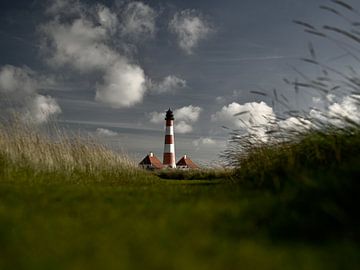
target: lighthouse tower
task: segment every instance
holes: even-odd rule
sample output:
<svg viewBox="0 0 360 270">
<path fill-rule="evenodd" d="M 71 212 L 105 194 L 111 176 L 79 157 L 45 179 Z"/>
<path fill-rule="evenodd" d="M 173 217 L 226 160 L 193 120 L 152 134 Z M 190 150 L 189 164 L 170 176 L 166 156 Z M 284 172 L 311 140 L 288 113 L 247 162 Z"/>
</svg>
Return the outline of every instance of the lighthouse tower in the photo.
<svg viewBox="0 0 360 270">
<path fill-rule="evenodd" d="M 164 150 L 163 161 L 163 165 L 166 167 L 172 168 L 176 168 L 175 156 L 174 131 L 174 117 L 173 113 L 170 109 L 166 112 L 166 116 L 165 118 L 166 122 L 165 141 Z"/>
</svg>

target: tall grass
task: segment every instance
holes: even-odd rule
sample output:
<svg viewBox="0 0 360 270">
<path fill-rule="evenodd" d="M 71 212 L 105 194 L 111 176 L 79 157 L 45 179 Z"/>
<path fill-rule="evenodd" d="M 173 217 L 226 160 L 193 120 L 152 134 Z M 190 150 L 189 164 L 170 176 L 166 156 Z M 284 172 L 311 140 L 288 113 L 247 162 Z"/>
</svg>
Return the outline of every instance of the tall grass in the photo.
<svg viewBox="0 0 360 270">
<path fill-rule="evenodd" d="M 343 21 L 344 27 L 328 24 L 319 26 L 299 20 L 294 20 L 295 24 L 299 25 L 313 37 L 335 44 L 339 48 L 341 57 L 337 57 L 341 61 L 329 63 L 320 59 L 312 43 L 308 44 L 309 56 L 301 59 L 305 63 L 316 67 L 316 74 L 306 74 L 294 68 L 297 78 L 293 79 L 284 79 L 288 88 L 297 95 L 309 93 L 316 97 L 321 97 L 325 104 L 325 108 L 318 108 L 310 107 L 308 111 L 301 111 L 289 104 L 288 99 L 274 90 L 272 94 L 257 92 L 271 99 L 272 103 L 283 109 L 278 112 L 276 119 L 269 119 L 266 125 L 248 128 L 249 132 L 245 133 L 241 130 L 234 130 L 231 134 L 229 147 L 224 151 L 223 157 L 231 165 L 251 172 L 250 168 L 261 169 L 255 163 L 262 164 L 262 172 L 273 165 L 280 156 L 287 160 L 282 161 L 283 167 L 292 168 L 296 165 L 303 164 L 307 166 L 320 165 L 324 163 L 331 164 L 335 162 L 343 162 L 349 154 L 358 154 L 349 146 L 354 143 L 354 149 L 357 149 L 358 139 L 360 129 L 360 75 L 357 71 L 360 63 L 360 12 L 345 1 L 331 0 L 328 5 L 320 5 L 320 9 Z M 284 120 L 292 118 L 298 121 L 291 127 L 284 125 Z M 257 130 L 261 129 L 263 133 L 261 137 L 255 135 L 250 128 Z M 330 96 L 334 103 L 331 111 L 328 100 Z M 351 66 L 344 64 L 343 58 L 347 57 Z M 247 112 L 239 112 L 233 116 L 238 117 Z"/>
<path fill-rule="evenodd" d="M 333 238 L 360 241 L 360 218 L 357 207 L 360 203 L 360 118 L 360 78 L 358 71 L 360 60 L 359 54 L 360 48 L 360 13 L 346 2 L 331 0 L 328 5 L 321 5 L 321 9 L 345 20 L 348 25 L 348 30 L 331 25 L 315 26 L 307 22 L 295 21 L 295 23 L 304 27 L 305 32 L 322 39 L 336 43 L 355 66 L 343 67 L 341 62 L 334 66 L 330 66 L 319 59 L 313 46 L 309 44 L 310 57 L 302 59 L 306 63 L 316 66 L 320 73 L 307 75 L 294 68 L 299 77 L 294 80 L 285 79 L 286 84 L 299 95 L 305 90 L 325 100 L 330 95 L 339 100 L 346 98 L 347 102 L 342 104 L 343 108 L 337 104 L 334 111 L 312 108 L 311 113 L 298 111 L 286 102 L 286 98 L 279 99 L 278 93 L 274 90 L 273 102 L 288 110 L 276 119 L 269 119 L 267 125 L 252 128 L 256 131 L 260 129 L 264 132 L 260 138 L 251 130 L 247 134 L 240 130 L 234 130 L 231 134 L 229 147 L 224 151 L 222 157 L 235 168 L 232 181 L 244 188 L 255 189 L 266 197 L 266 193 L 275 194 L 276 202 L 269 201 L 267 210 L 262 211 L 260 215 L 250 212 L 249 216 L 259 228 L 266 228 L 276 240 L 280 237 L 312 240 Z M 297 119 L 297 125 L 290 128 L 281 124 L 288 116 Z M 239 112 L 233 117 L 238 117 L 247 112 Z M 260 93 L 267 97 L 267 93 Z"/>
<path fill-rule="evenodd" d="M 234 164 L 238 163 L 235 172 L 235 177 L 241 182 L 252 187 L 278 189 L 289 183 L 294 184 L 302 184 L 308 180 L 314 181 L 318 180 L 321 181 L 321 174 L 325 177 L 329 177 L 329 172 L 331 178 L 339 178 L 339 181 L 345 181 L 346 177 L 355 178 L 360 176 L 360 169 L 358 169 L 360 164 L 360 130 L 356 130 L 340 131 L 336 129 L 332 130 L 319 130 L 306 133 L 292 141 L 288 141 L 275 144 L 269 144 L 258 146 L 254 146 L 245 153 L 238 153 L 237 157 L 234 154 Z"/>
<path fill-rule="evenodd" d="M 112 151 L 92 138 L 86 138 L 79 136 L 71 136 L 63 132 L 56 128 L 52 128 L 52 136 L 35 127 L 18 122 L 14 124 L 0 126 L 0 172 L 2 180 L 7 180 L 18 181 L 21 179 L 29 181 L 45 181 L 96 182 L 124 182 L 147 179 L 151 176 L 145 173 L 137 168 L 134 161 L 124 154 L 119 154 Z"/>
</svg>

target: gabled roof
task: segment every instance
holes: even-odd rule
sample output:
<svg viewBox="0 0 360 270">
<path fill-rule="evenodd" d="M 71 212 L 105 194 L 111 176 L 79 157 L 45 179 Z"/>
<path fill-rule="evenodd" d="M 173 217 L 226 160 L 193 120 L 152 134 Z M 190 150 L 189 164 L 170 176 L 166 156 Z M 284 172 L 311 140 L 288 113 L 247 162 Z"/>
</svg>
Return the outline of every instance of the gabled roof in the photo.
<svg viewBox="0 0 360 270">
<path fill-rule="evenodd" d="M 177 162 L 176 166 L 187 166 L 189 168 L 193 169 L 197 169 L 199 168 L 190 158 L 185 155 L 186 156 L 184 156 Z"/>
<path fill-rule="evenodd" d="M 151 153 L 145 157 L 139 164 L 140 165 L 150 165 L 154 167 L 156 169 L 162 169 L 164 167 L 163 165 L 157 157 Z"/>
</svg>

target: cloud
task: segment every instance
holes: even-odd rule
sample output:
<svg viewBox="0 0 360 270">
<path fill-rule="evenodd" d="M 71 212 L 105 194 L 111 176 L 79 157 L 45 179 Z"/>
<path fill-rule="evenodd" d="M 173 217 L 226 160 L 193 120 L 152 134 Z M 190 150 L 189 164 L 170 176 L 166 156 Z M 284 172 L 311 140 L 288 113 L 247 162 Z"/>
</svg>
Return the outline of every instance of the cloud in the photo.
<svg viewBox="0 0 360 270">
<path fill-rule="evenodd" d="M 46 62 L 55 67 L 60 67 L 68 65 L 82 72 L 105 69 L 115 61 L 119 56 L 118 54 L 106 45 L 107 35 L 106 29 L 100 25 L 95 26 L 93 22 L 83 18 L 78 18 L 69 23 L 62 23 L 56 20 L 41 26 L 40 28 L 48 45 L 46 49 L 49 54 L 49 58 Z"/>
<path fill-rule="evenodd" d="M 218 96 L 218 98 L 217 96 L 215 100 L 216 102 L 216 103 L 220 104 L 225 102 L 226 100 L 226 98 L 222 96 Z"/>
<path fill-rule="evenodd" d="M 174 117 L 178 120 L 193 123 L 198 121 L 200 114 L 201 113 L 203 109 L 202 108 L 197 106 L 190 105 L 181 108 L 174 111 Z"/>
<path fill-rule="evenodd" d="M 184 11 L 177 12 L 169 23 L 169 27 L 170 31 L 174 33 L 177 37 L 178 44 L 181 49 L 188 54 L 192 54 L 195 47 L 198 46 L 199 42 L 207 37 L 212 31 L 212 29 L 209 24 L 202 16 L 198 14 L 193 10 L 182 10 Z"/>
<path fill-rule="evenodd" d="M 206 146 L 212 146 L 216 144 L 216 141 L 214 139 L 207 137 L 199 137 L 201 138 L 192 141 L 192 143 L 195 147 Z"/>
<path fill-rule="evenodd" d="M 160 83 L 156 83 L 150 82 L 150 88 L 152 92 L 160 94 L 165 93 L 172 92 L 172 93 L 178 90 L 186 87 L 187 83 L 185 80 L 173 75 L 170 75 L 166 77 Z"/>
<path fill-rule="evenodd" d="M 184 134 L 189 133 L 193 131 L 193 129 L 192 125 L 182 120 L 183 121 L 179 121 L 176 123 L 174 128 L 175 132 L 182 134 Z"/>
<path fill-rule="evenodd" d="M 103 84 L 97 86 L 96 96 L 95 100 L 102 102 L 111 106 L 115 108 L 126 107 L 130 107 L 137 103 L 142 102 L 144 94 L 146 90 L 145 81 L 146 83 L 144 72 L 139 66 L 132 65 L 123 60 L 116 63 L 110 68 L 107 71 L 104 76 Z"/>
<path fill-rule="evenodd" d="M 174 110 L 175 126 L 175 132 L 177 132 L 183 134 L 189 133 L 193 131 L 193 127 L 192 125 L 198 121 L 200 114 L 201 113 L 203 109 L 202 108 L 197 106 L 190 105 Z M 165 116 L 165 112 L 161 113 L 157 112 L 154 112 L 150 113 L 150 122 L 157 124 L 165 123 L 164 122 Z"/>
<path fill-rule="evenodd" d="M 313 127 L 313 124 L 308 120 L 301 117 L 290 117 L 286 119 L 278 122 L 277 125 L 278 128 L 282 131 L 287 131 L 289 132 L 294 131 L 298 131 L 302 132 L 307 130 Z"/>
<path fill-rule="evenodd" d="M 119 21 L 118 23 L 118 18 L 116 14 L 111 12 L 110 9 L 105 6 L 99 4 L 97 7 L 97 13 L 99 21 L 100 24 L 106 29 L 111 33 L 109 34 L 115 34 L 116 30 L 117 32 Z"/>
<path fill-rule="evenodd" d="M 23 119 L 27 121 L 39 124 L 46 122 L 53 116 L 61 113 L 61 110 L 55 99 L 49 96 L 37 95 L 28 103 L 28 108 L 26 108 L 25 113 Z"/>
<path fill-rule="evenodd" d="M 259 103 L 255 102 L 246 103 L 242 105 L 238 103 L 234 102 L 222 108 L 222 109 L 211 116 L 211 121 L 227 127 L 231 129 L 241 129 L 245 130 L 249 134 L 251 134 L 264 141 L 267 141 L 266 128 L 273 124 L 276 117 L 273 109 L 264 102 Z"/>
<path fill-rule="evenodd" d="M 157 15 L 155 11 L 149 6 L 141 2 L 135 1 L 127 4 L 124 9 L 122 13 L 122 27 L 121 25 L 122 34 L 128 36 L 132 39 L 139 39 L 150 38 L 154 37 L 156 30 L 155 22 Z"/>
<path fill-rule="evenodd" d="M 156 124 L 164 123 L 165 119 L 165 113 L 153 112 L 152 112 L 149 114 L 150 118 L 150 122 Z"/>
<path fill-rule="evenodd" d="M 10 65 L 6 65 L 0 68 L 0 92 L 5 93 L 11 93 L 20 92 L 24 94 L 29 94 L 35 92 L 39 86 L 39 82 L 36 78 L 36 73 L 29 68 L 25 67 L 21 68 Z"/>
<path fill-rule="evenodd" d="M 49 96 L 44 96 L 37 93 L 40 87 L 44 85 L 44 80 L 46 84 L 46 80 L 28 67 L 21 67 L 23 68 L 7 65 L 0 68 L 0 96 L 5 95 L 7 100 L 10 100 L 10 103 L 5 104 L 1 102 L 2 109 L 8 110 L 12 113 L 20 113 L 21 118 L 25 121 L 39 124 L 48 121 L 53 116 L 61 113 L 61 110 L 55 99 Z"/>
<path fill-rule="evenodd" d="M 356 123 L 360 123 L 360 104 L 359 100 L 360 96 L 352 95 L 351 96 L 347 96 L 343 98 L 341 102 L 337 103 L 337 102 L 334 103 L 329 106 L 329 117 L 332 118 L 336 119 L 337 117 L 344 118 L 348 119 Z"/>
<path fill-rule="evenodd" d="M 101 128 L 97 128 L 96 131 L 96 135 L 102 137 L 113 137 L 118 135 L 118 133 L 110 130 L 108 129 Z"/>
<path fill-rule="evenodd" d="M 258 103 L 254 102 L 248 103 L 241 105 L 235 102 L 223 107 L 222 109 L 211 116 L 211 121 L 223 125 L 231 129 L 239 129 L 244 131 L 248 134 L 253 135 L 257 138 L 265 142 L 271 139 L 277 141 L 277 135 L 281 135 L 279 139 L 291 138 L 291 135 L 295 135 L 299 132 L 305 132 L 311 129 L 320 129 L 329 125 L 335 127 L 343 128 L 349 126 L 360 125 L 360 95 L 351 95 L 342 97 L 329 94 L 321 99 L 317 97 L 312 100 L 318 108 L 311 109 L 305 117 L 300 116 L 294 117 L 292 116 L 282 120 L 277 119 L 273 109 L 263 102 Z"/>
<path fill-rule="evenodd" d="M 68 66 L 82 73 L 91 73 L 96 72 L 103 79 L 96 84 L 96 89 L 95 100 L 103 103 L 115 108 L 129 107 L 142 102 L 146 89 L 146 77 L 144 71 L 140 66 L 133 63 L 126 55 L 119 52 L 114 46 L 114 41 L 119 41 L 114 33 L 116 31 L 118 19 L 116 14 L 112 12 L 106 7 L 101 5 L 96 5 L 96 14 L 89 14 L 80 9 L 76 17 L 69 20 L 54 19 L 41 26 L 40 29 L 44 36 L 45 42 L 44 52 L 48 57 L 48 63 L 54 67 L 58 68 Z M 133 6 L 130 10 L 146 7 L 137 2 L 133 2 L 128 5 Z M 142 18 L 139 14 L 134 17 L 132 21 L 136 22 Z M 147 26 L 140 23 L 139 27 L 145 31 Z M 128 17 L 132 14 L 129 10 Z M 61 12 L 58 16 L 62 16 Z"/>
<path fill-rule="evenodd" d="M 338 127 L 343 127 L 348 125 L 352 125 L 352 123 L 360 124 L 360 95 L 352 95 L 341 97 L 337 97 L 331 94 L 326 96 L 326 100 L 316 100 L 319 106 L 324 106 L 324 104 L 329 104 L 323 109 L 312 109 L 309 114 L 311 118 L 317 122 L 321 125 L 332 125 Z"/>
<path fill-rule="evenodd" d="M 242 105 L 238 103 L 234 102 L 222 108 L 222 109 L 211 116 L 211 120 L 214 122 L 220 123 L 223 125 L 229 126 L 229 128 L 237 129 L 240 128 L 248 129 L 255 126 L 259 126 L 266 125 L 270 122 L 274 121 L 275 115 L 272 108 L 264 102 L 259 103 L 255 102 L 246 103 Z"/>
</svg>

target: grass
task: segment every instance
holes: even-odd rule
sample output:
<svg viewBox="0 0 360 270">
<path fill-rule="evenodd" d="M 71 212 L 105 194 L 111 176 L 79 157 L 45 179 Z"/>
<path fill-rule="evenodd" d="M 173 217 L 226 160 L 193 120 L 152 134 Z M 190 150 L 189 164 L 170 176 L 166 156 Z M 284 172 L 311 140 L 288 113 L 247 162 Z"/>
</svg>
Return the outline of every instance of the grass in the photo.
<svg viewBox="0 0 360 270">
<path fill-rule="evenodd" d="M 231 180 L 242 188 L 257 191 L 269 192 L 276 195 L 278 201 L 268 208 L 267 214 L 259 218 L 259 223 L 264 222 L 269 234 L 276 238 L 292 239 L 296 240 L 305 239 L 312 241 L 319 241 L 331 238 L 346 238 L 356 242 L 360 241 L 360 217 L 357 207 L 360 203 L 359 196 L 360 187 L 358 179 L 360 178 L 360 131 L 356 129 L 348 129 L 339 130 L 311 131 L 298 136 L 297 139 L 249 148 L 246 153 L 233 152 L 232 163 L 238 163 Z"/>
<path fill-rule="evenodd" d="M 348 129 L 340 130 L 336 129 L 320 130 L 315 130 L 304 133 L 291 140 L 280 142 L 250 147 L 247 151 L 241 152 L 233 152 L 228 157 L 236 167 L 234 181 L 241 181 L 245 184 L 255 188 L 281 189 L 285 185 L 301 185 L 306 184 L 306 179 L 312 179 L 316 178 L 318 182 L 323 178 L 335 178 L 341 181 L 348 179 L 355 179 L 359 173 L 357 169 L 360 161 L 360 129 Z M 241 144 L 241 138 L 234 143 Z M 316 177 L 319 175 L 324 175 L 324 177 Z"/>
<path fill-rule="evenodd" d="M 315 244 L 304 241 L 276 241 L 266 236 L 266 231 L 258 228 L 253 217 L 267 212 L 269 202 L 277 199 L 269 194 L 265 199 L 262 194 L 247 193 L 228 185 L 175 185 L 162 183 L 139 186 L 127 185 L 113 186 L 94 184 L 30 184 L 20 185 L 1 183 L 0 188 L 1 199 L 0 208 L 0 269 L 7 269 L 151 269 L 235 269 L 244 268 L 267 269 L 349 269 L 359 267 L 358 246 L 350 241 L 332 240 Z"/>
<path fill-rule="evenodd" d="M 201 169 L 191 170 L 180 170 L 182 169 L 174 170 L 165 170 L 155 171 L 155 174 L 159 177 L 163 179 L 176 180 L 217 180 L 222 179 L 222 180 L 230 177 L 232 173 L 232 170 L 224 168 L 218 168 L 214 169 L 210 168 L 209 169 L 199 168 Z"/>
<path fill-rule="evenodd" d="M 0 127 L 0 165 L 2 169 L 0 172 L 0 176 L 7 181 L 22 182 L 27 181 L 44 182 L 70 182 L 74 183 L 103 182 L 127 183 L 135 180 L 138 182 L 144 179 L 148 182 L 155 178 L 151 175 L 146 173 L 135 166 L 135 162 L 125 155 L 115 153 L 97 142 L 92 138 L 83 138 L 79 136 L 71 137 L 55 128 L 52 131 L 53 135 L 51 136 L 33 127 L 15 124 L 4 127 Z"/>
<path fill-rule="evenodd" d="M 343 214 L 332 201 L 308 215 L 307 211 L 322 201 L 322 195 L 315 204 L 313 200 L 320 192 L 309 193 L 306 189 L 306 197 L 298 196 L 303 190 L 284 189 L 275 193 L 272 189 L 260 188 L 253 189 L 234 181 L 228 181 L 229 171 L 211 171 L 181 172 L 182 177 L 189 174 L 195 178 L 215 174 L 212 180 L 197 180 L 175 181 L 160 180 L 156 175 L 139 170 L 125 157 L 120 157 L 91 140 L 71 139 L 67 137 L 52 138 L 33 132 L 22 133 L 11 129 L 2 130 L 0 154 L 0 269 L 198 269 L 236 269 L 243 268 L 266 269 L 356 269 L 360 266 L 358 238 L 354 237 L 354 227 L 345 227 L 338 231 L 336 215 Z M 75 165 L 60 166 L 36 156 L 42 154 L 51 160 L 74 159 L 73 149 L 82 149 L 87 153 L 77 156 Z M 326 218 L 335 214 L 335 220 Z"/>
</svg>

